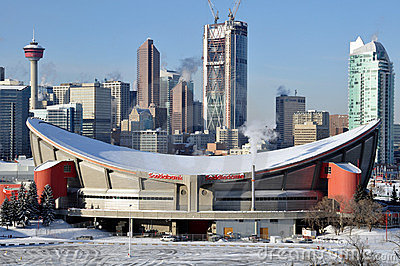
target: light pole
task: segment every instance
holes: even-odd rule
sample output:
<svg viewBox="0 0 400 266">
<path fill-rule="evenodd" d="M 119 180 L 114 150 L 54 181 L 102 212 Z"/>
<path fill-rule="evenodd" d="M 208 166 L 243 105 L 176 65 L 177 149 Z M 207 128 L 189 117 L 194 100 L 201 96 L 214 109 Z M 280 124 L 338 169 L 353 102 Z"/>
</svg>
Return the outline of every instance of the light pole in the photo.
<svg viewBox="0 0 400 266">
<path fill-rule="evenodd" d="M 128 257 L 131 257 L 131 233 L 132 235 L 131 230 L 131 206 L 133 205 L 129 205 L 129 248 Z"/>
</svg>

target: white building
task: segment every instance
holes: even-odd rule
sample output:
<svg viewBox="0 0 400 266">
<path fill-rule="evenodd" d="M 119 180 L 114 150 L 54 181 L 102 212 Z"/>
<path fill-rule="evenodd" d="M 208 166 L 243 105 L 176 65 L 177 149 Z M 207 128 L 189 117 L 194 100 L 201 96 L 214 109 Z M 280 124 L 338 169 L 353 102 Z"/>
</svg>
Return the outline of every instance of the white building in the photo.
<svg viewBox="0 0 400 266">
<path fill-rule="evenodd" d="M 111 108 L 112 116 L 112 128 L 120 128 L 121 125 L 121 121 L 128 118 L 130 105 L 129 90 L 130 92 L 130 84 L 120 81 L 107 81 L 103 83 L 103 87 L 111 89 L 112 105 L 112 110 Z"/>
</svg>

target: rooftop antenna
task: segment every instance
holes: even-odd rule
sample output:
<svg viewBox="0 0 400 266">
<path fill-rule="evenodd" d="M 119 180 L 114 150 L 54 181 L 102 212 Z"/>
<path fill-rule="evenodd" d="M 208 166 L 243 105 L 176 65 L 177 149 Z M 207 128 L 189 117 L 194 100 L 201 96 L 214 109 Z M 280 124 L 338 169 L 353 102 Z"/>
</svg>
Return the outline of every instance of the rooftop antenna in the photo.
<svg viewBox="0 0 400 266">
<path fill-rule="evenodd" d="M 295 96 L 297 96 L 297 88 L 295 91 Z"/>
<path fill-rule="evenodd" d="M 32 43 L 36 43 L 35 38 L 35 29 L 33 26 L 33 34 Z"/>
</svg>

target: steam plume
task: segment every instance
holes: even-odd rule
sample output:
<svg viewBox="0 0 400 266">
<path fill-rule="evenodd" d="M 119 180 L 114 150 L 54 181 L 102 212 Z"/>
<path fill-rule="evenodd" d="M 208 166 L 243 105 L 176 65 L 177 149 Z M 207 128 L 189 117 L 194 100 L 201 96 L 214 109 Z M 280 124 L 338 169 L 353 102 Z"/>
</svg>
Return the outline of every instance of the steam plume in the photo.
<svg viewBox="0 0 400 266">
<path fill-rule="evenodd" d="M 40 67 L 40 73 L 41 79 L 40 86 L 49 86 L 54 82 L 57 75 L 56 66 L 53 62 L 43 62 Z"/>
<path fill-rule="evenodd" d="M 286 96 L 290 95 L 291 92 L 290 89 L 286 89 L 285 86 L 282 85 L 278 87 L 277 92 L 277 96 Z"/>
<path fill-rule="evenodd" d="M 122 80 L 122 76 L 120 72 L 118 71 L 113 71 L 113 72 L 106 74 L 106 78 L 107 80 L 120 81 Z"/>
<path fill-rule="evenodd" d="M 181 73 L 181 80 L 186 81 L 190 81 L 192 77 L 192 75 L 196 73 L 198 69 L 201 65 L 201 59 L 196 57 L 189 57 L 187 58 L 181 59 L 181 64 L 177 71 Z"/>
<path fill-rule="evenodd" d="M 252 158 L 252 162 L 254 165 L 256 155 L 257 153 L 257 145 L 262 143 L 264 141 L 269 143 L 277 138 L 277 134 L 274 130 L 267 127 L 265 123 L 264 123 L 260 121 L 255 120 L 251 121 L 246 121 L 244 125 L 240 128 L 240 130 L 245 136 L 249 138 L 251 156 Z"/>
</svg>

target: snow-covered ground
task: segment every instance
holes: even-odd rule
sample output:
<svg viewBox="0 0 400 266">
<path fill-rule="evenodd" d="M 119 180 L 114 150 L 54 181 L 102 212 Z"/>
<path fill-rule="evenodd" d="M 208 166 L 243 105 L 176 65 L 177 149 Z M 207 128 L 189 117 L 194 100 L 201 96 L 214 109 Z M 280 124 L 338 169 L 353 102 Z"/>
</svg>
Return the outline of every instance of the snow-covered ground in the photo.
<svg viewBox="0 0 400 266">
<path fill-rule="evenodd" d="M 343 256 L 349 256 L 347 243 L 349 236 L 348 230 L 338 236 L 331 232 L 321 237 L 312 244 L 286 243 L 267 244 L 263 243 L 253 243 L 241 241 L 235 242 L 207 242 L 203 241 L 162 243 L 159 239 L 145 238 L 132 238 L 132 248 L 131 257 L 128 257 L 128 245 L 129 239 L 125 237 L 115 237 L 106 232 L 94 229 L 73 228 L 62 220 L 58 220 L 47 229 L 39 227 L 38 231 L 36 222 L 27 228 L 10 228 L 0 227 L 0 264 L 4 265 L 23 264 L 21 265 L 68 264 L 110 265 L 137 264 L 155 265 L 164 264 L 188 264 L 192 265 L 229 264 L 252 265 L 256 264 L 277 265 L 308 265 L 315 262 L 331 264 L 343 262 Z M 385 241 L 386 234 L 385 229 L 374 229 L 371 233 L 366 229 L 359 229 L 355 228 L 352 232 L 353 240 L 357 237 L 373 251 L 380 254 L 380 265 L 394 265 L 399 263 L 394 252 L 398 249 L 395 244 Z M 396 241 L 400 240 L 395 236 L 400 235 L 400 229 L 388 229 L 388 238 Z M 94 240 L 75 240 L 80 236 L 92 236 Z M 32 244 L 28 246 L 2 246 L 5 244 Z M 10 234 L 13 238 L 7 238 Z"/>
</svg>

